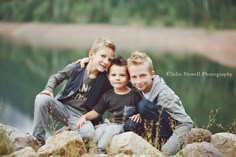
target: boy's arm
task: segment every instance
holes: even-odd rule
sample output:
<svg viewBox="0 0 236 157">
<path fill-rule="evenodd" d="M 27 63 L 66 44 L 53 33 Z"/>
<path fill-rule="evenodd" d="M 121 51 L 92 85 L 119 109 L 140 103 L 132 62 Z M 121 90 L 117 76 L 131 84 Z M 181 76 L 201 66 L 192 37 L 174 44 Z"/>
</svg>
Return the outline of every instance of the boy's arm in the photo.
<svg viewBox="0 0 236 157">
<path fill-rule="evenodd" d="M 88 65 L 89 61 L 89 57 L 85 57 L 85 58 L 80 59 L 75 62 L 76 64 L 80 64 L 81 68 L 84 68 L 87 63 Z"/>
<path fill-rule="evenodd" d="M 80 118 L 76 125 L 78 129 L 81 128 L 82 125 L 86 123 L 87 120 L 92 120 L 97 118 L 98 116 L 99 118 L 99 113 L 94 110 L 91 111 L 87 113 L 81 117 Z"/>
<path fill-rule="evenodd" d="M 50 78 L 49 78 L 44 90 L 40 93 L 42 94 L 46 94 L 50 96 L 52 96 L 48 94 L 51 93 L 53 93 L 53 91 L 60 83 L 69 78 L 73 70 L 76 65 L 77 64 L 74 63 L 67 65 L 64 69 L 60 71 L 55 74 L 50 76 Z"/>
</svg>

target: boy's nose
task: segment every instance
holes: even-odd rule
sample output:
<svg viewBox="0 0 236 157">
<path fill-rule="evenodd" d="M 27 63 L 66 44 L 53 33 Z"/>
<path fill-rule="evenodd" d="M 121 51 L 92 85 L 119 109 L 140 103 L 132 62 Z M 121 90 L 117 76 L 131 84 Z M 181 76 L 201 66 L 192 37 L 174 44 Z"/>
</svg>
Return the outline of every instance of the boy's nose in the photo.
<svg viewBox="0 0 236 157">
<path fill-rule="evenodd" d="M 109 64 L 109 59 L 105 59 L 102 61 L 106 64 Z"/>
<path fill-rule="evenodd" d="M 120 76 L 116 76 L 115 79 L 118 80 L 120 79 Z"/>
<path fill-rule="evenodd" d="M 141 78 L 137 78 L 137 83 L 141 83 Z"/>
</svg>

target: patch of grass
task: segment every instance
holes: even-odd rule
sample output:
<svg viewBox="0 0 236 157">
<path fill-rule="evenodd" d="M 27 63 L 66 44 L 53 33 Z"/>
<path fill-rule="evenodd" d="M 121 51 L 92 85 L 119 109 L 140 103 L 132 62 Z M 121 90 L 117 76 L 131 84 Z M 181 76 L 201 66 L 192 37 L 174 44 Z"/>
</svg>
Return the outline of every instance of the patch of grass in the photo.
<svg viewBox="0 0 236 157">
<path fill-rule="evenodd" d="M 226 132 L 233 133 L 231 134 L 236 134 L 236 118 L 230 125 L 224 126 L 221 124 L 216 124 L 216 126 L 220 128 Z"/>
<path fill-rule="evenodd" d="M 0 127 L 0 140 L 1 138 L 0 143 L 0 155 L 3 155 L 12 153 L 14 150 L 14 148 L 9 138 L 6 130 L 1 126 Z"/>
<path fill-rule="evenodd" d="M 219 108 L 215 109 L 212 109 L 210 110 L 208 124 L 206 126 L 204 125 L 201 127 L 208 130 L 210 130 L 210 128 L 215 126 L 220 129 L 224 131 L 224 132 L 233 133 L 231 134 L 236 134 L 236 119 L 234 119 L 232 123 L 225 126 L 220 123 L 217 122 L 217 116 L 220 112 L 220 109 Z M 197 126 L 196 122 L 195 125 L 196 126 Z"/>
</svg>

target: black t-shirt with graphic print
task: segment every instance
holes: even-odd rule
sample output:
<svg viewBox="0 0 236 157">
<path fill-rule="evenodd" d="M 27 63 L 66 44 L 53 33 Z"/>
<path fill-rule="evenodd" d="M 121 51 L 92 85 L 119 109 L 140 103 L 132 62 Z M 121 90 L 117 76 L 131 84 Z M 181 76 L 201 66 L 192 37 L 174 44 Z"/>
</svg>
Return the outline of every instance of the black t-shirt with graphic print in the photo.
<svg viewBox="0 0 236 157">
<path fill-rule="evenodd" d="M 110 122 L 119 123 L 123 123 L 125 118 L 125 114 L 124 112 L 125 108 L 133 108 L 135 111 L 136 114 L 136 107 L 138 103 L 141 99 L 141 96 L 139 92 L 133 89 L 128 93 L 123 95 L 116 94 L 113 89 L 111 89 L 105 93 L 104 94 L 97 105 L 93 108 L 94 110 L 100 114 L 102 114 L 106 111 L 108 111 L 108 118 Z"/>
<path fill-rule="evenodd" d="M 85 72 L 83 78 L 83 83 L 82 81 L 81 85 L 78 90 L 70 99 L 67 103 L 68 104 L 73 107 L 80 111 L 83 115 L 84 114 L 88 112 L 87 108 L 87 104 L 86 103 L 88 94 L 95 80 L 96 79 L 92 79 L 88 77 L 87 72 Z"/>
</svg>

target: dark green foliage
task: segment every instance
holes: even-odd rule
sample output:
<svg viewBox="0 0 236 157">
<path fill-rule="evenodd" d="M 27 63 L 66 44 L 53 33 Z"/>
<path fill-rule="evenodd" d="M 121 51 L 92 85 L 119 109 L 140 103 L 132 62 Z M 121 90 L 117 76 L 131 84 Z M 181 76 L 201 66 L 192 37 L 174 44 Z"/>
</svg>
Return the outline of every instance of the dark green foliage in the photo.
<svg viewBox="0 0 236 157">
<path fill-rule="evenodd" d="M 236 4 L 234 0 L 157 0 L 131 0 L 127 1 L 123 0 L 70 0 L 25 0 L 21 1 L 15 0 L 0 0 L 0 20 L 5 21 L 22 21 L 59 22 L 94 23 L 126 24 L 133 23 L 140 23 L 148 25 L 160 25 L 171 26 L 175 25 L 198 26 L 221 28 L 235 28 L 236 24 Z"/>
<path fill-rule="evenodd" d="M 161 56 L 150 55 L 155 59 L 154 66 L 157 74 L 161 75 L 167 83 L 177 94 L 181 99 L 186 109 L 190 114 L 193 120 L 197 122 L 198 127 L 203 127 L 201 126 L 206 125 L 209 120 L 209 114 L 212 109 L 220 109 L 216 117 L 216 123 L 225 126 L 230 124 L 235 121 L 235 115 L 233 112 L 236 108 L 235 104 L 236 102 L 236 69 L 232 68 L 228 68 L 200 56 L 187 55 L 177 56 L 166 54 Z M 215 73 L 213 74 L 222 73 L 227 73 L 232 74 L 232 76 L 224 77 L 204 76 L 201 72 Z M 200 72 L 200 76 L 190 76 L 184 75 L 185 72 L 194 73 Z M 174 76 L 172 77 L 167 74 L 169 72 L 176 72 L 182 76 Z M 213 128 L 210 128 L 214 133 L 217 129 L 219 132 L 219 128 L 214 125 Z"/>
</svg>

